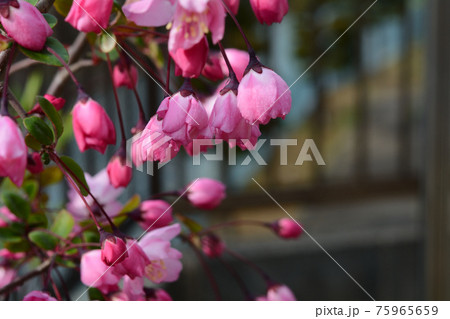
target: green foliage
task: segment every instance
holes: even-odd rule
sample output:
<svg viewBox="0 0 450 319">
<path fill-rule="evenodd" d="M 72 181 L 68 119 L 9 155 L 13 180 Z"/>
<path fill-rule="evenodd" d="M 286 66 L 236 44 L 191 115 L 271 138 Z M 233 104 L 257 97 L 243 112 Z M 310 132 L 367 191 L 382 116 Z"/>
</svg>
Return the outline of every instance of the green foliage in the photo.
<svg viewBox="0 0 450 319">
<path fill-rule="evenodd" d="M 66 238 L 71 232 L 74 226 L 75 222 L 71 214 L 65 210 L 61 210 L 57 215 L 50 229 L 52 232 L 60 236 L 61 237 Z"/>
<path fill-rule="evenodd" d="M 20 219 L 25 221 L 27 219 L 31 212 L 31 207 L 29 203 L 29 202 L 19 195 L 14 193 L 8 192 L 4 192 L 2 195 L 2 200 L 9 210 Z"/>
<path fill-rule="evenodd" d="M 54 3 L 54 7 L 58 13 L 62 15 L 64 17 L 66 17 L 68 14 L 72 5 L 73 0 L 56 0 Z"/>
<path fill-rule="evenodd" d="M 87 196 L 88 194 L 89 187 L 86 181 L 84 173 L 80 166 L 72 159 L 70 157 L 66 156 L 61 156 L 60 158 L 63 163 L 69 168 L 71 172 L 69 174 L 74 177 L 74 182 L 78 185 L 81 192 L 84 196 Z"/>
<path fill-rule="evenodd" d="M 47 13 L 43 13 L 43 15 L 45 19 L 51 28 L 54 28 L 56 25 L 58 21 L 56 17 L 52 15 Z"/>
<path fill-rule="evenodd" d="M 58 244 L 59 241 L 58 238 L 46 232 L 39 230 L 34 230 L 28 234 L 28 237 L 32 243 L 36 244 L 39 247 L 45 250 L 54 250 Z"/>
<path fill-rule="evenodd" d="M 44 145 L 51 145 L 54 141 L 54 134 L 51 128 L 40 118 L 36 116 L 32 116 L 24 119 L 24 125 L 31 135 L 39 142 Z"/>
<path fill-rule="evenodd" d="M 63 66 L 61 62 L 51 53 L 47 50 L 46 46 L 52 48 L 67 64 L 69 60 L 69 55 L 67 51 L 61 43 L 55 38 L 49 37 L 46 42 L 44 49 L 40 51 L 34 51 L 21 47 L 20 48 L 23 54 L 24 54 L 31 59 L 38 61 L 42 63 L 54 66 Z"/>
<path fill-rule="evenodd" d="M 38 102 L 44 112 L 50 120 L 52 123 L 54 130 L 55 133 L 58 139 L 61 136 L 64 130 L 62 118 L 51 102 L 44 98 L 39 96 L 38 98 Z"/>
</svg>

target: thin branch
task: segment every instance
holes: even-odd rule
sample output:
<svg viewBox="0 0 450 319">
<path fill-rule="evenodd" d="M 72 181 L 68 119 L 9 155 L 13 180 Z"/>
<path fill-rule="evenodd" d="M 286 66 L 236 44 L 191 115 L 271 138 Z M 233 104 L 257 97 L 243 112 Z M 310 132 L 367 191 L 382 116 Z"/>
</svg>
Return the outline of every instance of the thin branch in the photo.
<svg viewBox="0 0 450 319">
<path fill-rule="evenodd" d="M 48 270 L 54 258 L 55 257 L 48 259 L 38 266 L 32 271 L 25 275 L 21 277 L 17 278 L 9 284 L 0 289 L 0 295 L 5 294 L 12 292 L 15 288 L 23 284 L 27 281 L 43 273 Z"/>
</svg>

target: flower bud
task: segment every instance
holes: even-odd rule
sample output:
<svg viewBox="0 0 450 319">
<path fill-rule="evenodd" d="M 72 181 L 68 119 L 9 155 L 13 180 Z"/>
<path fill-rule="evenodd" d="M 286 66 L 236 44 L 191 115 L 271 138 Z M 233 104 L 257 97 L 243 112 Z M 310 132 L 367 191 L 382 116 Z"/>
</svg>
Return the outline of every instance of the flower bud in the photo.
<svg viewBox="0 0 450 319">
<path fill-rule="evenodd" d="M 289 9 L 289 5 L 287 0 L 279 0 L 275 1 L 271 0 L 250 0 L 250 3 L 257 18 L 261 24 L 267 23 L 265 24 L 270 25 L 273 23 L 280 23 L 285 15 L 286 15 Z"/>
<path fill-rule="evenodd" d="M 128 65 L 123 64 L 125 63 L 119 63 L 114 67 L 113 74 L 113 81 L 114 85 L 116 88 L 123 87 L 127 87 L 128 89 L 132 89 L 136 87 L 138 79 L 138 72 L 135 66 L 130 64 Z"/>
<path fill-rule="evenodd" d="M 214 54 L 210 54 L 206 61 L 206 63 L 202 71 L 202 75 L 208 79 L 212 81 L 216 81 L 221 80 L 223 79 L 225 75 L 222 69 L 222 65 L 221 62 L 222 58 L 220 53 L 212 53 Z"/>
<path fill-rule="evenodd" d="M 1 23 L 8 35 L 16 41 L 20 45 L 30 50 L 37 51 L 41 51 L 44 47 L 47 38 L 53 34 L 53 31 L 43 16 L 36 7 L 24 0 L 19 0 L 10 4 L 7 9 L 3 10 L 0 19 Z M 18 2 L 18 5 L 13 4 Z"/>
<path fill-rule="evenodd" d="M 77 102 L 72 111 L 73 119 L 72 119 L 75 138 L 81 152 L 91 148 L 96 150 L 103 154 L 105 151 L 108 144 L 116 144 L 116 134 L 113 122 L 111 120 L 100 104 L 90 98 L 86 99 L 81 99 Z"/>
<path fill-rule="evenodd" d="M 0 176 L 5 177 L 9 177 L 13 183 L 19 187 L 22 185 L 27 163 L 27 148 L 22 134 L 16 122 L 8 116 L 0 115 L 0 141 L 1 139 L 0 148 Z"/>
<path fill-rule="evenodd" d="M 267 300 L 270 301 L 296 301 L 295 295 L 293 293 L 287 286 L 277 284 L 270 287 L 267 293 Z"/>
<path fill-rule="evenodd" d="M 102 29 L 106 29 L 108 26 L 111 13 L 113 5 L 113 0 L 102 0 L 101 4 L 96 0 L 78 0 L 73 2 L 71 8 L 65 20 L 78 30 L 86 33 L 90 32 L 101 33 Z"/>
<path fill-rule="evenodd" d="M 213 258 L 220 257 L 224 251 L 225 245 L 221 239 L 215 235 L 213 234 L 209 234 L 204 236 L 201 238 L 201 244 L 202 250 L 207 257 Z"/>
<path fill-rule="evenodd" d="M 186 194 L 187 198 L 192 205 L 199 208 L 209 210 L 213 209 L 220 205 L 221 201 L 226 197 L 225 190 L 226 188 L 224 184 L 216 180 L 207 178 L 200 178 L 188 186 L 187 187 L 188 190 Z"/>
<path fill-rule="evenodd" d="M 53 297 L 52 297 L 48 294 L 44 292 L 40 291 L 33 291 L 29 293 L 24 297 L 23 301 L 58 301 Z"/>
<path fill-rule="evenodd" d="M 292 219 L 288 218 L 282 218 L 273 224 L 272 226 L 276 234 L 282 238 L 289 239 L 294 239 L 299 237 L 303 232 L 302 228 L 294 221 Z"/>
<path fill-rule="evenodd" d="M 111 185 L 115 187 L 115 188 L 126 187 L 128 186 L 132 178 L 132 168 L 126 165 L 126 159 L 118 155 L 114 155 L 111 159 L 107 167 L 107 171 Z"/>
<path fill-rule="evenodd" d="M 116 265 L 120 263 L 125 260 L 128 256 L 127 248 L 125 243 L 123 239 L 112 234 L 108 233 L 102 230 L 100 237 L 102 243 L 101 252 L 101 258 L 104 263 L 108 266 Z"/>
<path fill-rule="evenodd" d="M 45 100 L 46 99 L 54 106 L 57 111 L 61 110 L 64 106 L 66 101 L 65 100 L 64 98 L 56 97 L 52 95 L 46 94 L 44 96 Z M 38 102 L 29 112 L 29 114 L 40 113 L 38 114 L 43 114 L 43 112 Z"/>
<path fill-rule="evenodd" d="M 173 221 L 172 210 L 170 204 L 165 201 L 161 200 L 148 200 L 142 202 L 139 208 L 140 214 L 139 219 L 139 223 L 143 229 L 147 229 L 151 227 L 153 229 L 163 227 L 169 225 Z"/>
<path fill-rule="evenodd" d="M 37 174 L 41 173 L 44 169 L 44 166 L 42 162 L 40 154 L 36 152 L 35 152 L 30 155 L 28 155 L 27 160 L 27 169 L 33 174 Z"/>
</svg>

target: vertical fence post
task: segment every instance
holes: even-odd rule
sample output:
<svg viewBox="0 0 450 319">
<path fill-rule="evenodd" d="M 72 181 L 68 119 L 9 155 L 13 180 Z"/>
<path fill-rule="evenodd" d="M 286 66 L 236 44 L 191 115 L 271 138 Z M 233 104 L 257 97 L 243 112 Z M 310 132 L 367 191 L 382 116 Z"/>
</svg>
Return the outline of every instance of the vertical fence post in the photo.
<svg viewBox="0 0 450 319">
<path fill-rule="evenodd" d="M 449 177 L 450 159 L 450 41 L 447 34 L 450 29 L 450 1 L 432 0 L 429 6 L 428 27 L 428 36 L 429 42 L 426 46 L 428 50 L 427 63 L 427 87 L 426 111 L 427 117 L 425 150 L 424 155 L 426 161 L 425 172 L 426 189 L 425 193 L 426 243 L 425 247 L 426 257 L 426 276 L 427 298 L 435 300 L 448 300 L 450 296 L 450 207 L 450 181 Z"/>
</svg>

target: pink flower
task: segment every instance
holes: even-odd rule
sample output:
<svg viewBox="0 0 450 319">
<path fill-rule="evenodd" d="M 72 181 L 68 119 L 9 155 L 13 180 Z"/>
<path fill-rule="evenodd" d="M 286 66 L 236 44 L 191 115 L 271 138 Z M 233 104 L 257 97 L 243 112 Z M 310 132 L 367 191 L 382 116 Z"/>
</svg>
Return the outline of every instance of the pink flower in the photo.
<svg viewBox="0 0 450 319">
<path fill-rule="evenodd" d="M 234 15 L 236 15 L 238 12 L 240 1 L 241 0 L 225 0 L 226 5 L 230 8 Z"/>
<path fill-rule="evenodd" d="M 73 118 L 73 127 L 76 141 L 81 152 L 91 148 L 96 150 L 103 154 L 105 151 L 108 144 L 114 145 L 116 142 L 116 134 L 113 122 L 111 120 L 100 104 L 90 98 L 88 99 L 80 99 L 76 104 L 72 112 Z"/>
<path fill-rule="evenodd" d="M 101 258 L 104 263 L 108 266 L 115 265 L 120 263 L 125 260 L 128 256 L 127 249 L 126 245 L 123 239 L 112 234 L 103 231 L 101 234 L 101 240 L 102 244 L 101 251 Z"/>
<path fill-rule="evenodd" d="M 270 301 L 296 301 L 296 299 L 293 293 L 287 286 L 283 285 L 275 285 L 270 288 L 269 289 L 267 293 L 267 300 Z"/>
<path fill-rule="evenodd" d="M 61 110 L 64 106 L 66 102 L 64 98 L 56 97 L 52 95 L 46 94 L 44 96 L 45 100 L 46 99 L 51 103 L 52 103 L 55 108 L 57 111 Z M 29 114 L 40 113 L 38 114 L 43 114 L 43 112 L 38 102 L 29 112 Z"/>
<path fill-rule="evenodd" d="M 58 301 L 53 297 L 51 296 L 47 293 L 40 291 L 33 291 L 29 293 L 24 297 L 23 301 Z"/>
<path fill-rule="evenodd" d="M 294 239 L 299 237 L 303 232 L 302 228 L 294 221 L 292 219 L 288 218 L 283 218 L 279 220 L 272 226 L 277 235 L 283 238 L 288 239 Z"/>
<path fill-rule="evenodd" d="M 169 136 L 175 141 L 184 145 L 188 145 L 192 140 L 198 136 L 199 132 L 208 126 L 208 116 L 206 111 L 190 89 L 182 89 L 180 91 L 171 97 L 167 97 L 160 105 L 157 112 L 158 119 L 162 119 L 162 131 Z"/>
<path fill-rule="evenodd" d="M 171 205 L 165 201 L 161 200 L 148 200 L 142 202 L 139 208 L 140 214 L 139 223 L 142 228 L 147 229 L 151 227 L 154 228 L 158 228 L 163 227 L 169 225 L 173 221 Z"/>
<path fill-rule="evenodd" d="M 121 203 L 116 200 L 120 196 L 124 189 L 122 188 L 116 188 L 111 185 L 109 179 L 106 169 L 104 169 L 93 176 L 93 177 L 87 173 L 85 173 L 86 180 L 91 192 L 102 206 L 109 216 L 113 217 L 120 213 L 123 207 Z M 84 203 L 75 190 L 74 191 L 71 187 L 68 193 L 69 201 L 67 206 L 68 211 L 72 214 L 76 221 L 80 221 L 89 219 L 89 212 Z M 90 196 L 86 196 L 86 200 L 90 206 L 94 208 L 94 213 L 102 220 L 103 218 L 100 212 L 96 211 L 100 208 L 95 209 L 94 201 Z"/>
<path fill-rule="evenodd" d="M 82 283 L 89 287 L 93 287 L 99 289 L 102 293 L 107 294 L 118 290 L 118 282 L 120 281 L 120 277 L 114 275 L 111 269 L 102 261 L 101 256 L 102 253 L 101 250 L 92 250 L 88 252 L 83 254 L 81 260 L 80 267 L 81 279 Z"/>
<path fill-rule="evenodd" d="M 90 32 L 101 33 L 102 29 L 106 29 L 109 24 L 109 20 L 111 13 L 113 5 L 113 0 L 102 0 L 101 6 L 97 0 L 78 0 L 73 2 L 72 6 L 65 20 L 78 30 L 86 33 Z"/>
<path fill-rule="evenodd" d="M 217 98 L 212 111 L 210 119 L 210 126 L 216 131 L 223 132 L 228 134 L 233 132 L 240 122 L 242 118 L 241 114 L 237 106 L 237 96 L 235 91 L 230 90 L 225 93 L 221 92 Z"/>
<path fill-rule="evenodd" d="M 292 101 L 290 89 L 282 78 L 273 71 L 264 67 L 258 66 L 249 70 L 247 74 L 243 77 L 239 87 L 238 102 L 238 107 L 244 119 L 251 124 L 266 124 L 272 119 L 279 117 L 283 118 L 290 112 Z"/>
<path fill-rule="evenodd" d="M 27 161 L 27 148 L 22 133 L 14 120 L 8 116 L 4 116 L 0 115 L 0 141 L 1 139 L 0 148 L 0 176 L 5 177 L 9 177 L 13 183 L 20 187 L 23 182 Z"/>
<path fill-rule="evenodd" d="M 220 0 L 179 0 L 177 6 L 172 27 L 169 38 L 169 52 L 174 55 L 180 48 L 185 50 L 191 48 L 196 44 L 211 30 L 214 45 L 223 38 L 225 27 L 225 11 Z"/>
<path fill-rule="evenodd" d="M 288 0 L 280 0 L 276 1 L 270 0 L 250 0 L 250 3 L 257 18 L 261 24 L 265 23 L 270 26 L 273 23 L 280 23 L 285 15 L 286 15 L 289 9 Z"/>
<path fill-rule="evenodd" d="M 4 207 L 0 207 L 0 228 L 2 228 L 7 227 L 9 223 L 17 221 L 19 221 L 19 219 L 12 213 L 10 211 L 6 206 L 2 206 Z"/>
<path fill-rule="evenodd" d="M 124 13 L 128 20 L 132 21 L 136 24 L 140 26 L 154 27 L 161 26 L 168 24 L 172 19 L 175 12 L 175 0 L 127 0 L 123 6 L 122 9 Z"/>
<path fill-rule="evenodd" d="M 162 130 L 162 121 L 159 121 L 155 114 L 150 120 L 143 132 L 140 133 L 133 138 L 132 149 L 132 160 L 136 166 L 141 166 L 146 161 L 158 161 L 162 163 L 170 161 L 179 151 L 180 147 L 179 143 L 175 141 Z"/>
<path fill-rule="evenodd" d="M 16 276 L 16 270 L 13 270 L 15 269 L 0 265 L 0 288 L 2 288 L 12 282 Z"/>
<path fill-rule="evenodd" d="M 258 142 L 258 138 L 262 135 L 258 124 L 252 125 L 248 123 L 243 117 L 235 128 L 231 133 L 226 133 L 222 131 L 216 131 L 216 141 L 220 140 L 224 140 L 228 142 L 230 149 L 238 146 L 243 150 L 253 150 Z"/>
<path fill-rule="evenodd" d="M 249 63 L 249 56 L 248 52 L 236 49 L 225 49 L 225 51 L 238 80 L 241 81 L 244 75 L 244 73 Z M 220 61 L 222 69 L 224 75 L 228 75 L 228 68 L 222 56 Z"/>
<path fill-rule="evenodd" d="M 21 252 L 17 253 L 10 252 L 8 249 L 4 248 L 5 249 L 0 249 L 0 257 L 7 259 L 17 260 L 25 257 L 25 253 Z"/>
<path fill-rule="evenodd" d="M 40 154 L 36 152 L 34 152 L 30 155 L 28 155 L 27 160 L 27 169 L 33 174 L 37 174 L 41 173 L 44 169 L 44 166 L 42 162 Z"/>
<path fill-rule="evenodd" d="M 171 247 L 170 241 L 180 233 L 181 229 L 180 224 L 173 224 L 173 225 L 160 228 L 149 232 L 140 240 L 139 244 L 142 248 L 150 262 L 145 269 L 145 276 L 154 283 L 169 282 L 173 282 L 177 280 L 182 269 L 182 265 L 179 259 L 182 259 L 182 253 Z"/>
<path fill-rule="evenodd" d="M 137 277 L 142 277 L 145 275 L 147 267 L 150 263 L 150 261 L 146 254 L 140 246 L 138 242 L 134 240 L 127 240 L 126 244 L 128 251 L 128 257 L 120 263 L 113 266 L 112 270 L 113 274 L 118 276 L 122 276 L 126 275 L 132 279 L 134 279 Z"/>
<path fill-rule="evenodd" d="M 115 187 L 115 188 L 126 187 L 128 186 L 132 178 L 132 168 L 126 165 L 126 159 L 121 157 L 120 155 L 114 155 L 110 161 L 107 167 L 107 171 L 111 185 Z"/>
<path fill-rule="evenodd" d="M 223 60 L 221 54 L 216 52 L 214 52 L 207 57 L 206 63 L 202 71 L 202 75 L 208 79 L 212 81 L 216 81 L 221 80 L 225 77 L 223 70 L 222 72 L 222 68 L 221 61 Z"/>
<path fill-rule="evenodd" d="M 17 43 L 26 48 L 35 51 L 41 51 L 44 47 L 47 38 L 53 34 L 53 31 L 43 16 L 38 9 L 26 1 L 22 0 L 17 0 L 18 6 L 13 3 L 9 7 L 9 14 L 1 14 L 0 19 L 2 25 L 10 37 L 14 39 Z"/>
<path fill-rule="evenodd" d="M 220 238 L 213 234 L 204 235 L 201 239 L 202 250 L 207 257 L 213 258 L 220 257 L 222 254 L 225 248 L 225 244 L 224 243 Z"/>
<path fill-rule="evenodd" d="M 209 48 L 208 42 L 205 36 L 199 42 L 188 49 L 179 48 L 175 51 L 170 52 L 171 56 L 176 63 L 175 76 L 181 76 L 187 78 L 194 78 L 199 77 L 205 65 L 207 59 Z"/>
<path fill-rule="evenodd" d="M 226 197 L 225 190 L 226 188 L 224 184 L 216 180 L 207 178 L 200 178 L 196 181 L 195 181 L 185 188 L 189 189 L 186 194 L 187 198 L 192 205 L 199 208 L 204 209 L 210 210 L 215 208 L 221 204 L 222 200 Z"/>
<path fill-rule="evenodd" d="M 149 301 L 173 301 L 173 299 L 171 297 L 165 290 L 161 289 L 150 289 L 148 290 L 146 300 Z"/>
<path fill-rule="evenodd" d="M 115 87 L 118 88 L 124 86 L 122 87 L 127 87 L 128 89 L 132 89 L 136 87 L 138 79 L 138 72 L 135 66 L 130 64 L 128 65 L 124 65 L 123 63 L 119 63 L 114 67 L 113 74 L 113 82 Z"/>
</svg>

